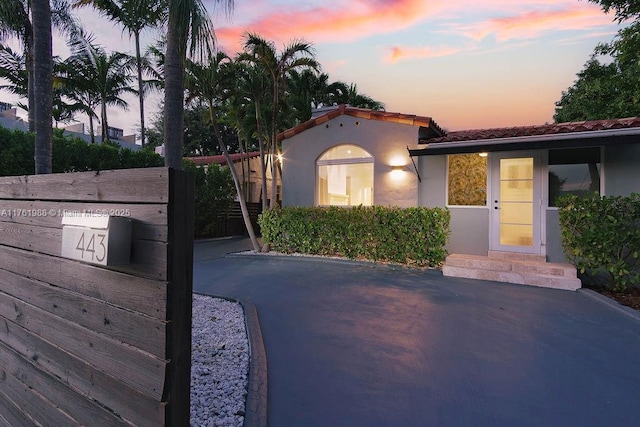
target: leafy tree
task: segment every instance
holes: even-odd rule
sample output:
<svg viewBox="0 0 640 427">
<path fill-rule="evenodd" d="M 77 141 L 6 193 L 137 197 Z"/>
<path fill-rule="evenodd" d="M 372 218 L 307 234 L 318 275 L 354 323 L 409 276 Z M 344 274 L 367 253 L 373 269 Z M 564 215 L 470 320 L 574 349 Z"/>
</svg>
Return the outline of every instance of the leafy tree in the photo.
<svg viewBox="0 0 640 427">
<path fill-rule="evenodd" d="M 613 10 L 616 18 L 619 22 L 632 18 L 636 18 L 640 16 L 640 2 L 633 0 L 590 0 L 588 1 L 601 5 L 606 14 Z"/>
<path fill-rule="evenodd" d="M 577 79 L 571 87 L 562 92 L 561 98 L 556 104 L 556 112 L 553 119 L 557 122 L 606 119 L 636 116 L 640 116 L 640 21 L 620 30 L 612 42 L 599 44 L 595 49 L 593 54 L 584 67 L 577 75 Z"/>
<path fill-rule="evenodd" d="M 578 78 L 570 88 L 562 92 L 561 98 L 556 104 L 554 119 L 557 123 L 576 121 L 608 119 L 640 115 L 639 85 L 640 81 L 636 75 L 627 71 L 623 71 L 616 62 L 608 64 L 602 64 L 596 57 L 592 57 L 585 65 L 584 69 L 577 74 Z"/>
<path fill-rule="evenodd" d="M 208 107 L 200 103 L 192 102 L 185 106 L 184 115 L 184 146 L 183 157 L 190 157 L 216 155 L 222 154 L 215 136 L 213 128 L 210 121 Z M 240 148 L 237 135 L 233 127 L 226 123 L 229 119 L 227 111 L 216 111 L 216 115 L 219 122 L 219 126 L 222 137 L 230 153 L 235 153 L 240 152 Z M 153 118 L 152 117 L 148 131 L 149 140 L 147 146 L 152 148 L 163 145 L 163 138 L 164 114 L 161 107 Z M 225 123 L 221 123 L 224 119 Z"/>
</svg>

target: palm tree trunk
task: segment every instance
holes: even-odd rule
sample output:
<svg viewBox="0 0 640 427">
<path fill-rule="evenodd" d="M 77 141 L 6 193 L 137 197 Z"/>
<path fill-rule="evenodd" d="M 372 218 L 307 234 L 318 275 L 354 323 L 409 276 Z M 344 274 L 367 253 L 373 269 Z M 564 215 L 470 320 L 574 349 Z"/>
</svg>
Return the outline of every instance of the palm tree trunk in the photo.
<svg viewBox="0 0 640 427">
<path fill-rule="evenodd" d="M 26 41 L 25 46 L 26 56 L 25 63 L 27 74 L 28 109 L 28 128 L 29 132 L 35 132 L 35 107 L 34 84 L 35 80 L 34 71 L 33 35 L 33 32 L 29 29 L 27 29 Z"/>
<path fill-rule="evenodd" d="M 271 189 L 271 196 L 269 209 L 274 209 L 276 205 L 275 201 L 276 197 L 275 192 L 276 187 L 275 184 L 275 168 L 274 166 L 275 162 L 277 126 L 277 118 L 279 105 L 279 76 L 277 73 L 274 77 L 274 93 L 273 102 L 272 121 L 271 144 L 270 148 L 271 160 L 271 174 L 272 178 Z"/>
<path fill-rule="evenodd" d="M 243 196 L 239 178 L 228 152 L 227 147 L 221 136 L 215 116 L 212 102 L 209 100 L 209 108 L 210 118 L 218 144 L 223 153 L 233 178 L 240 205 L 243 218 L 246 227 L 254 249 L 254 251 L 259 252 L 261 248 L 257 240 L 251 221 L 245 199 Z"/>
<path fill-rule="evenodd" d="M 266 172 L 267 168 L 265 150 L 264 142 L 262 136 L 262 122 L 260 116 L 260 109 L 259 104 L 258 102 L 255 103 L 257 134 L 260 156 L 261 176 L 262 210 L 263 211 L 267 211 L 267 191 Z"/>
<path fill-rule="evenodd" d="M 143 91 L 142 68 L 142 64 L 140 48 L 140 36 L 138 32 L 133 35 L 135 36 L 136 52 L 137 70 L 138 84 L 139 98 L 140 120 L 140 138 L 142 147 L 146 146 L 145 145 L 145 135 L 144 112 L 144 95 Z"/>
<path fill-rule="evenodd" d="M 184 144 L 183 136 L 184 108 L 184 53 L 186 49 L 186 37 L 175 15 L 170 13 L 168 23 L 165 60 L 164 68 L 165 74 L 165 91 L 164 106 L 165 110 L 164 131 L 165 157 L 165 165 L 175 169 L 181 170 Z"/>
<path fill-rule="evenodd" d="M 104 99 L 101 104 L 101 109 L 102 131 L 102 141 L 100 142 L 104 143 L 105 141 L 109 141 L 108 126 L 107 117 L 106 106 L 106 102 Z"/>
<path fill-rule="evenodd" d="M 90 114 L 89 117 L 89 125 L 90 129 L 91 143 L 94 144 L 95 144 L 94 125 L 93 118 Z"/>
<path fill-rule="evenodd" d="M 271 176 L 272 180 L 271 185 L 271 192 L 270 209 L 275 209 L 277 202 L 277 161 L 278 163 L 276 144 L 274 138 L 274 143 L 271 149 Z"/>
<path fill-rule="evenodd" d="M 35 174 L 44 174 L 52 172 L 52 145 L 53 131 L 52 127 L 53 81 L 52 41 L 51 22 L 51 12 L 48 0 L 31 0 L 31 12 L 33 25 L 34 91 L 34 102 L 35 150 Z"/>
</svg>

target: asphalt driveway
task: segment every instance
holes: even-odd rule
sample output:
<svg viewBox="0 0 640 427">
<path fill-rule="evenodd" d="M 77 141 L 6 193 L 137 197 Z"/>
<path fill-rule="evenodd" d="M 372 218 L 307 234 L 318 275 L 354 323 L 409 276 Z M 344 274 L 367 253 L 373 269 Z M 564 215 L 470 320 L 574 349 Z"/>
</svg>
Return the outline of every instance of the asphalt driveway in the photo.
<svg viewBox="0 0 640 427">
<path fill-rule="evenodd" d="M 472 280 L 445 278 L 438 270 L 425 271 L 319 259 L 237 255 L 225 256 L 226 251 L 248 249 L 247 241 L 228 240 L 195 244 L 194 291 L 251 301 L 257 307 L 268 361 L 268 418 L 270 426 L 625 426 L 640 425 L 640 366 L 640 322 L 581 293 Z"/>
</svg>

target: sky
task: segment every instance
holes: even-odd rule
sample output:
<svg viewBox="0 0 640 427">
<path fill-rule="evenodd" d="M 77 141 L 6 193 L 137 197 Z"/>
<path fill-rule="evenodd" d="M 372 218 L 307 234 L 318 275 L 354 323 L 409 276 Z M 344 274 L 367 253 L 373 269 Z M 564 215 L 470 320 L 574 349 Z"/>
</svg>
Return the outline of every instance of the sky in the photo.
<svg viewBox="0 0 640 427">
<path fill-rule="evenodd" d="M 598 5 L 584 0 L 358 0 L 309 1 L 277 0 L 237 0 L 229 17 L 222 6 L 225 1 L 204 0 L 215 27 L 218 48 L 232 55 L 241 48 L 243 36 L 248 30 L 274 42 L 278 50 L 297 39 L 312 43 L 318 61 L 331 80 L 357 84 L 359 91 L 385 104 L 386 111 L 427 116 L 447 130 L 456 130 L 541 124 L 553 121 L 554 104 L 572 83 L 598 43 L 611 41 L 619 27 L 611 15 L 606 15 Z M 96 37 L 96 41 L 109 50 L 133 52 L 133 43 L 121 29 L 89 9 L 79 10 L 79 19 Z M 139 126 L 136 99 L 130 98 L 130 111 L 109 110 L 110 125 L 123 128 L 126 134 L 134 133 Z M 53 53 L 65 58 L 69 53 L 60 37 L 55 36 Z M 152 95 L 146 104 L 149 115 L 156 112 L 161 95 Z M 157 34 L 151 32 L 144 34 L 143 43 L 152 44 Z M 7 92 L 0 92 L 0 100 L 14 101 Z"/>
</svg>

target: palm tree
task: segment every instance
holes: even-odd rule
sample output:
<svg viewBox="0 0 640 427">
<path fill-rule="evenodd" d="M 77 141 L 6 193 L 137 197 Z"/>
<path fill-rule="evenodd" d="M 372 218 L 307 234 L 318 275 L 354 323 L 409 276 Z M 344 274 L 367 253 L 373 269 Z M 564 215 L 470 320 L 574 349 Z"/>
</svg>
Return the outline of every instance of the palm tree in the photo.
<svg viewBox="0 0 640 427">
<path fill-rule="evenodd" d="M 29 130 L 35 132 L 35 110 L 28 107 L 34 105 L 35 101 L 34 90 L 34 47 L 32 17 L 33 13 L 30 0 L 1 0 L 0 5 L 0 42 L 10 37 L 15 37 L 22 43 L 27 75 L 27 104 Z M 74 18 L 70 14 L 65 0 L 52 0 L 48 15 L 53 26 L 67 32 L 76 25 Z M 38 22 L 41 26 L 47 23 Z"/>
<path fill-rule="evenodd" d="M 348 90 L 344 97 L 340 101 L 341 104 L 347 104 L 355 107 L 366 108 L 374 110 L 384 110 L 384 104 L 366 95 L 359 92 L 356 84 L 352 83 L 348 88 Z"/>
<path fill-rule="evenodd" d="M 231 95 L 236 103 L 243 103 L 247 110 L 245 117 L 253 117 L 253 126 L 246 122 L 238 123 L 236 126 L 243 129 L 247 137 L 255 135 L 258 142 L 258 148 L 260 153 L 262 208 L 263 211 L 267 209 L 267 186 L 266 175 L 267 165 L 264 123 L 265 107 L 268 106 L 268 100 L 271 96 L 269 79 L 263 71 L 257 67 L 251 67 L 245 63 L 241 62 L 243 55 L 240 55 L 234 64 L 236 70 L 235 75 L 236 82 L 235 89 Z"/>
<path fill-rule="evenodd" d="M 28 79 L 25 62 L 26 60 L 25 55 L 19 53 L 12 50 L 10 47 L 0 44 L 0 77 L 6 80 L 9 84 L 0 85 L 0 90 L 4 90 L 24 98 L 28 98 Z M 24 105 L 25 110 L 29 108 Z"/>
<path fill-rule="evenodd" d="M 33 24 L 33 69 L 34 83 L 33 88 L 34 104 L 29 107 L 34 109 L 35 143 L 35 174 L 41 174 L 52 173 L 52 140 L 53 136 L 52 119 L 53 89 L 52 31 L 51 26 L 51 12 L 49 0 L 31 0 L 31 16 Z"/>
<path fill-rule="evenodd" d="M 33 71 L 33 28 L 29 11 L 28 5 L 26 0 L 4 0 L 0 2 L 0 41 L 13 36 L 22 42 L 24 48 L 25 66 L 28 74 L 27 85 L 27 104 L 32 107 L 34 103 L 33 82 L 34 84 Z M 28 108 L 28 125 L 31 132 L 35 131 L 35 124 L 34 114 L 35 110 Z"/>
<path fill-rule="evenodd" d="M 165 82 L 165 91 L 164 106 L 166 119 L 164 125 L 165 150 L 165 165 L 177 169 L 182 169 L 184 105 L 184 71 L 187 54 L 193 55 L 197 53 L 211 52 L 213 43 L 213 27 L 205 7 L 201 0 L 168 0 L 168 17 L 164 68 Z M 218 3 L 222 2 L 228 12 L 233 8 L 233 0 L 214 0 Z"/>
<path fill-rule="evenodd" d="M 89 118 L 89 131 L 92 145 L 95 142 L 94 119 L 99 119 L 94 110 L 100 105 L 100 98 L 89 72 L 81 68 L 75 68 L 80 64 L 76 57 L 70 57 L 62 63 L 60 72 L 57 76 L 58 83 L 64 98 L 70 101 L 71 108 L 75 111 L 83 112 Z"/>
<path fill-rule="evenodd" d="M 186 86 L 187 90 L 187 101 L 198 100 L 206 104 L 208 108 L 210 121 L 220 148 L 224 155 L 233 177 L 244 221 L 255 251 L 260 251 L 260 246 L 255 235 L 243 194 L 241 184 L 225 143 L 222 138 L 216 114 L 216 109 L 227 96 L 233 83 L 233 75 L 229 57 L 222 52 L 218 52 L 209 58 L 209 62 L 204 65 L 187 60 Z"/>
<path fill-rule="evenodd" d="M 116 106 L 127 109 L 129 104 L 120 96 L 125 93 L 137 93 L 129 86 L 133 78 L 131 72 L 134 65 L 133 58 L 120 52 L 113 52 L 108 55 L 101 46 L 94 45 L 91 36 L 86 36 L 82 30 L 75 34 L 70 42 L 72 55 L 68 58 L 67 63 L 73 72 L 68 75 L 70 87 L 74 83 L 82 90 L 92 86 L 100 102 L 102 129 L 102 141 L 109 141 L 107 106 Z"/>
<path fill-rule="evenodd" d="M 246 53 L 243 58 L 253 63 L 264 70 L 270 78 L 272 86 L 272 96 L 273 94 L 270 142 L 270 152 L 272 177 L 271 208 L 275 208 L 276 198 L 277 167 L 275 162 L 277 151 L 276 146 L 277 142 L 279 105 L 281 92 L 285 77 L 292 69 L 307 68 L 317 69 L 319 65 L 313 57 L 313 49 L 311 44 L 301 41 L 295 41 L 286 46 L 282 52 L 278 53 L 273 42 L 268 41 L 256 34 L 246 32 L 244 46 Z"/>
<path fill-rule="evenodd" d="M 91 4 L 105 16 L 111 20 L 120 23 L 129 33 L 129 35 L 134 37 L 136 52 L 136 64 L 138 87 L 141 132 L 140 137 L 143 148 L 145 144 L 144 99 L 145 91 L 143 77 L 143 73 L 145 66 L 140 47 L 140 34 L 144 29 L 157 26 L 166 16 L 166 3 L 153 0 L 78 0 L 73 7 L 77 7 Z"/>
</svg>

